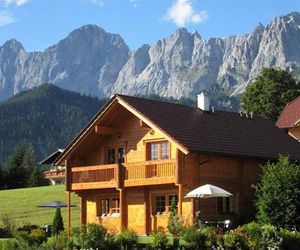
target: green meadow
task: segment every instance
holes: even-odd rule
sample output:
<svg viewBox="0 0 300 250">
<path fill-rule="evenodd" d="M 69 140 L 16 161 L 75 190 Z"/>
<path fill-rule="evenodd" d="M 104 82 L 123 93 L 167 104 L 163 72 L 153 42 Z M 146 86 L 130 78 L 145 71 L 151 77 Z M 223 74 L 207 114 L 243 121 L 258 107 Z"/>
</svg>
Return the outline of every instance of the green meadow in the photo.
<svg viewBox="0 0 300 250">
<path fill-rule="evenodd" d="M 55 201 L 67 202 L 67 194 L 65 191 L 65 185 L 60 185 L 58 186 L 47 186 L 43 187 L 29 188 L 9 190 L 0 191 L 0 225 L 1 223 L 1 218 L 6 215 L 15 221 L 17 225 L 21 225 L 27 223 L 43 226 L 48 224 L 52 224 L 52 222 L 55 212 L 55 208 L 39 208 L 36 206 L 46 203 L 50 202 Z M 73 193 L 71 196 L 71 203 L 77 206 L 71 208 L 71 223 L 72 227 L 80 225 L 80 218 L 79 197 Z M 61 208 L 62 215 L 64 220 L 65 228 L 67 224 L 67 208 Z"/>
</svg>

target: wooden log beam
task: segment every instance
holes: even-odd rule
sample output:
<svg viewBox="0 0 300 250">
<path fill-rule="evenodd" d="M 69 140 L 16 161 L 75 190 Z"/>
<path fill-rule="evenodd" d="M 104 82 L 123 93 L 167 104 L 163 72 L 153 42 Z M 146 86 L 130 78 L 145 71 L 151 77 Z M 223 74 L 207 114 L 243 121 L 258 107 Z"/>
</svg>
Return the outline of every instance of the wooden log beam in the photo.
<svg viewBox="0 0 300 250">
<path fill-rule="evenodd" d="M 125 194 L 125 190 L 123 189 L 119 189 L 119 195 L 120 205 L 119 203 L 120 207 L 120 231 L 122 231 L 125 227 L 126 229 L 126 205 Z"/>
<path fill-rule="evenodd" d="M 86 202 L 86 198 L 85 196 L 81 196 L 80 199 L 80 218 L 81 224 L 86 224 L 87 222 L 87 211 Z"/>
<path fill-rule="evenodd" d="M 109 135 L 116 134 L 117 132 L 117 130 L 115 128 L 107 126 L 96 125 L 95 128 L 95 132 L 98 134 L 105 135 Z"/>
<path fill-rule="evenodd" d="M 65 160 L 65 181 L 66 191 L 71 192 L 69 191 L 73 191 L 71 190 L 72 182 L 72 171 L 71 167 L 70 160 Z"/>
<path fill-rule="evenodd" d="M 67 210 L 68 218 L 67 216 L 68 222 L 68 233 L 70 237 L 71 231 L 71 192 L 68 191 L 67 194 Z"/>
<path fill-rule="evenodd" d="M 140 125 L 140 127 L 145 128 L 151 129 L 151 127 L 145 123 L 145 122 L 140 119 L 139 121 Z"/>
<path fill-rule="evenodd" d="M 182 209 L 183 195 L 183 191 L 182 186 L 180 183 L 178 186 L 178 214 L 181 218 L 182 214 Z"/>
</svg>

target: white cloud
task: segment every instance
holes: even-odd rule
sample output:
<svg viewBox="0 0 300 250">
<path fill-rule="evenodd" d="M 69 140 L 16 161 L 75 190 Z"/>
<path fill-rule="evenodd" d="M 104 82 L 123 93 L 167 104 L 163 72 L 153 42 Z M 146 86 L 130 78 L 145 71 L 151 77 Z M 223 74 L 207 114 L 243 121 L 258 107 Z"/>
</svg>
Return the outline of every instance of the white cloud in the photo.
<svg viewBox="0 0 300 250">
<path fill-rule="evenodd" d="M 0 11 L 0 26 L 4 26 L 12 23 L 15 21 L 12 15 L 9 13 L 5 11 Z"/>
<path fill-rule="evenodd" d="M 140 0 L 129 0 L 129 1 L 133 6 L 134 7 L 136 8 L 140 2 Z"/>
<path fill-rule="evenodd" d="M 26 4 L 29 0 L 4 0 L 4 4 L 7 6 L 11 5 L 15 4 L 13 5 L 20 6 Z"/>
<path fill-rule="evenodd" d="M 192 2 L 191 0 L 176 0 L 173 4 L 167 11 L 165 18 L 168 20 L 175 22 L 176 25 L 181 27 L 188 23 L 200 23 L 204 21 L 207 17 L 208 16 L 206 11 L 196 12 L 193 7 Z"/>
</svg>

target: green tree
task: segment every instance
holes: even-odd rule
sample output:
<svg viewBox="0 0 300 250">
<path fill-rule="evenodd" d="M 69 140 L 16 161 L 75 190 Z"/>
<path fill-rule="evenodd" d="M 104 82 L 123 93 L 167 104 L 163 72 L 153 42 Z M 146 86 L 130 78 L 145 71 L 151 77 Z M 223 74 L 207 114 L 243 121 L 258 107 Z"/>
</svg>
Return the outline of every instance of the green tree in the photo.
<svg viewBox="0 0 300 250">
<path fill-rule="evenodd" d="M 296 82 L 292 75 L 285 71 L 280 69 L 264 68 L 261 72 L 255 79 L 252 83 L 247 86 L 245 91 L 241 97 L 241 105 L 243 110 L 257 114 L 270 119 L 276 121 L 280 113 L 284 107 L 288 102 L 292 100 L 300 94 L 300 84 Z"/>
<path fill-rule="evenodd" d="M 4 189 L 5 183 L 4 182 L 5 178 L 4 175 L 4 171 L 2 166 L 0 163 L 0 190 L 3 189 Z"/>
<path fill-rule="evenodd" d="M 27 187 L 27 183 L 30 176 L 33 171 L 35 163 L 34 160 L 34 151 L 32 146 L 30 145 L 21 144 L 17 145 L 13 154 L 9 157 L 8 164 L 8 188 L 20 188 Z"/>
<path fill-rule="evenodd" d="M 61 213 L 61 211 L 59 207 L 58 208 L 57 206 L 56 211 L 53 221 L 52 230 L 52 234 L 55 235 L 59 234 L 60 232 L 64 230 L 63 219 Z"/>
<path fill-rule="evenodd" d="M 45 178 L 44 179 L 43 171 L 41 170 L 36 166 L 35 166 L 32 172 L 29 177 L 27 186 L 30 187 L 34 187 L 45 186 L 49 185 L 49 181 Z"/>
<path fill-rule="evenodd" d="M 181 219 L 177 214 L 176 203 L 174 195 L 171 201 L 170 216 L 168 222 L 168 228 L 169 232 L 173 235 L 174 239 L 173 244 L 174 249 L 179 246 L 179 236 L 183 229 L 183 224 Z"/>
<path fill-rule="evenodd" d="M 256 204 L 258 211 L 258 218 L 260 222 L 273 225 L 276 227 L 281 227 L 287 229 L 300 229 L 300 166 L 295 163 L 289 161 L 289 157 L 280 156 L 277 163 L 267 163 L 263 168 L 263 173 L 262 178 L 256 189 L 256 193 L 257 199 Z"/>
</svg>

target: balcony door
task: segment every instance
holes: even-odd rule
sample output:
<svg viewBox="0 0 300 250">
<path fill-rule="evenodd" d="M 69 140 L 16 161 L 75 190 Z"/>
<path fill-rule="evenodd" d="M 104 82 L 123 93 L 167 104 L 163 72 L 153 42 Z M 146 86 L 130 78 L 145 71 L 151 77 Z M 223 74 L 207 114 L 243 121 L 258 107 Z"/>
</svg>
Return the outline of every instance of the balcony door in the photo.
<svg viewBox="0 0 300 250">
<path fill-rule="evenodd" d="M 105 153 L 105 164 L 109 164 L 124 163 L 125 161 L 125 146 L 120 145 L 118 146 L 108 146 L 104 147 Z"/>
</svg>

